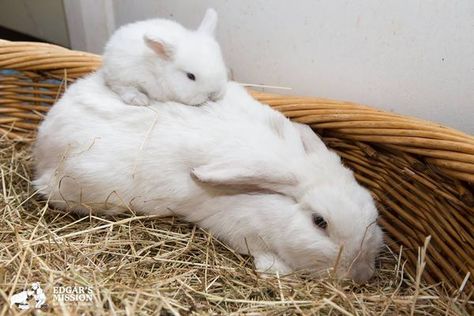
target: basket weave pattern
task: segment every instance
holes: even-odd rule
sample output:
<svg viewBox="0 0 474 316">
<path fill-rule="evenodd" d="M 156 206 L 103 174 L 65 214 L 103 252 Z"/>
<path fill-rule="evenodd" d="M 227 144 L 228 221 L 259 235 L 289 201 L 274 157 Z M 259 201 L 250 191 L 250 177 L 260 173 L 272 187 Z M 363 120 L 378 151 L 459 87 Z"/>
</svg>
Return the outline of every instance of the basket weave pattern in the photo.
<svg viewBox="0 0 474 316">
<path fill-rule="evenodd" d="M 396 253 L 403 245 L 403 254 L 408 262 L 407 270 L 414 275 L 417 258 L 417 249 L 428 235 L 432 236 L 428 252 L 427 268 L 423 276 L 430 283 L 443 281 L 453 289 L 459 288 L 468 273 L 474 273 L 474 238 L 473 234 L 474 218 L 474 137 L 438 124 L 382 111 L 352 103 L 313 98 L 290 97 L 253 92 L 254 97 L 280 111 L 295 121 L 308 124 L 322 137 L 325 142 L 343 158 L 345 164 L 353 170 L 358 181 L 372 191 L 381 213 L 380 223 L 387 233 L 387 243 Z M 0 136 L 21 141 L 32 141 L 37 126 L 51 106 L 74 80 L 96 69 L 101 65 L 101 58 L 97 55 L 74 51 L 48 44 L 0 41 Z M 472 289 L 472 282 L 468 281 L 467 288 Z"/>
</svg>

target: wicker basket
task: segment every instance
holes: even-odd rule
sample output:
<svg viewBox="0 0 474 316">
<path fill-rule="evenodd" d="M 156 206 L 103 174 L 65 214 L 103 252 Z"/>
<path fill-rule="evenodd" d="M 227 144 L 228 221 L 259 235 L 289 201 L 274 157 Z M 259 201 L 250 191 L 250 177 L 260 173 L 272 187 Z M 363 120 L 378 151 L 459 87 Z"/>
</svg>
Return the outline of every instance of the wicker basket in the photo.
<svg viewBox="0 0 474 316">
<path fill-rule="evenodd" d="M 272 106 L 294 120 L 311 125 L 323 138 L 325 142 L 342 156 L 346 165 L 353 169 L 359 182 L 371 190 L 377 202 L 382 215 L 380 221 L 387 234 L 387 242 L 393 250 L 398 252 L 403 245 L 408 271 L 414 275 L 417 261 L 417 250 L 428 235 L 432 236 L 428 251 L 427 267 L 423 276 L 430 283 L 443 281 L 452 291 L 464 285 L 464 291 L 473 289 L 469 275 L 474 272 L 473 232 L 474 206 L 473 190 L 474 178 L 474 137 L 438 124 L 385 112 L 357 104 L 313 98 L 289 97 L 253 92 L 257 99 Z M 71 82 L 101 66 L 101 58 L 96 55 L 74 51 L 48 44 L 0 41 L 0 91 L 0 132 L 7 137 L 21 141 L 32 141 L 36 127 L 50 107 Z"/>
</svg>

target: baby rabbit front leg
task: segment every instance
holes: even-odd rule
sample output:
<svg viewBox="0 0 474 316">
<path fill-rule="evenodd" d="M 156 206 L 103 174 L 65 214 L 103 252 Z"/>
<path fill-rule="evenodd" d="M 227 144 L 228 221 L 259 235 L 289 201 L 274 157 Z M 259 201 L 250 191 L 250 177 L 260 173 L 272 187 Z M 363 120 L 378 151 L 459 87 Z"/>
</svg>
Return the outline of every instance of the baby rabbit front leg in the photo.
<svg viewBox="0 0 474 316">
<path fill-rule="evenodd" d="M 141 106 L 145 106 L 149 105 L 149 99 L 147 95 L 142 92 L 137 88 L 132 86 L 116 86 L 114 85 L 111 89 L 118 94 L 123 101 L 124 102 L 130 105 Z"/>
</svg>

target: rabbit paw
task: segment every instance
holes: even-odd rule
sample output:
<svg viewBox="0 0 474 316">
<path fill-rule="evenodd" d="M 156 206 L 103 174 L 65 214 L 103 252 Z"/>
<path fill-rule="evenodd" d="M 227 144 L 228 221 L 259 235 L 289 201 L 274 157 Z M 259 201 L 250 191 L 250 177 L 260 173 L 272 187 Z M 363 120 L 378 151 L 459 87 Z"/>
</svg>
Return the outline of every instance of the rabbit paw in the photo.
<svg viewBox="0 0 474 316">
<path fill-rule="evenodd" d="M 145 94 L 141 92 L 136 89 L 131 89 L 127 91 L 125 91 L 120 95 L 123 101 L 128 104 L 130 105 L 141 106 L 147 106 L 149 103 L 149 99 L 146 94 Z"/>
<path fill-rule="evenodd" d="M 264 273 L 278 273 L 282 275 L 288 274 L 292 272 L 292 269 L 285 264 L 282 260 L 275 255 L 270 253 L 261 253 L 263 254 L 254 255 L 254 261 L 257 272 Z"/>
</svg>

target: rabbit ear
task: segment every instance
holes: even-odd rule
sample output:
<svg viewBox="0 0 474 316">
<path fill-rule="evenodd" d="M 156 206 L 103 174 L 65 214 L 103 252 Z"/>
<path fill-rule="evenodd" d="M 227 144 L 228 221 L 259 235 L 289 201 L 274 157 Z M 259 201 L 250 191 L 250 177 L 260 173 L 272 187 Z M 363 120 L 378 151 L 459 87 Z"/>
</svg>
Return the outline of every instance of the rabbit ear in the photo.
<svg viewBox="0 0 474 316">
<path fill-rule="evenodd" d="M 144 35 L 144 41 L 148 47 L 154 51 L 158 56 L 165 60 L 172 60 L 173 56 L 174 56 L 175 50 L 174 46 L 165 41 L 164 40 L 150 37 L 151 36 Z"/>
<path fill-rule="evenodd" d="M 197 30 L 200 32 L 203 32 L 213 36 L 215 35 L 215 31 L 217 24 L 217 12 L 213 9 L 211 8 L 207 9 L 207 10 L 203 19 Z"/>
<path fill-rule="evenodd" d="M 224 162 L 205 165 L 195 168 L 190 172 L 194 177 L 201 182 L 213 185 L 234 186 L 254 187 L 258 189 L 268 190 L 280 193 L 290 193 L 298 183 L 296 176 L 291 172 L 273 167 L 271 167 L 272 163 L 267 161 L 246 163 L 241 161 L 233 161 L 231 162 Z"/>
<path fill-rule="evenodd" d="M 293 125 L 295 127 L 299 134 L 304 147 L 306 153 L 310 154 L 318 151 L 322 149 L 322 148 L 326 149 L 326 146 L 323 142 L 311 128 L 311 127 L 305 124 L 297 123 L 294 122 Z"/>
</svg>

